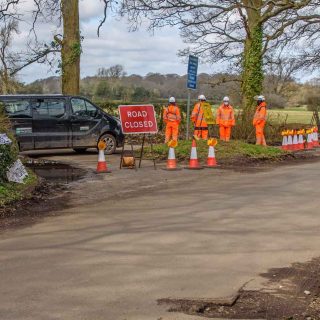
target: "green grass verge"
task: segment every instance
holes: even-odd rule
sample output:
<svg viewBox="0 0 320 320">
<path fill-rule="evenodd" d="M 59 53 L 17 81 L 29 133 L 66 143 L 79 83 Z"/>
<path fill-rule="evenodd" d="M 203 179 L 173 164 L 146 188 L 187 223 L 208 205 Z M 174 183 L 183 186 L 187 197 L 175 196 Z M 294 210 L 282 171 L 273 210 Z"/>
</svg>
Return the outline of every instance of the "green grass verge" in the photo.
<svg viewBox="0 0 320 320">
<path fill-rule="evenodd" d="M 26 197 L 29 190 L 38 183 L 38 179 L 36 175 L 31 171 L 28 171 L 29 174 L 27 178 L 25 179 L 24 184 L 10 183 L 1 183 L 0 186 L 0 206 L 3 206 L 10 203 L 14 201 L 20 200 Z"/>
<path fill-rule="evenodd" d="M 276 159 L 286 154 L 287 153 L 279 148 L 271 147 L 264 147 L 246 143 L 242 141 L 230 141 L 229 143 L 223 142 L 219 142 L 215 149 L 216 151 L 216 157 L 218 161 L 226 161 L 235 160 L 240 158 L 245 159 L 265 159 L 263 160 L 271 159 L 269 160 Z M 191 145 L 191 141 L 179 141 L 179 144 L 175 151 L 176 158 L 181 161 L 185 161 L 189 159 L 190 155 Z M 166 160 L 168 155 L 168 149 L 167 145 L 163 144 L 158 144 L 154 146 L 154 153 L 157 160 Z M 206 141 L 197 141 L 197 147 L 198 157 L 203 160 L 207 158 L 208 152 L 208 147 Z M 152 156 L 150 147 L 146 147 L 144 157 L 151 160 Z"/>
</svg>

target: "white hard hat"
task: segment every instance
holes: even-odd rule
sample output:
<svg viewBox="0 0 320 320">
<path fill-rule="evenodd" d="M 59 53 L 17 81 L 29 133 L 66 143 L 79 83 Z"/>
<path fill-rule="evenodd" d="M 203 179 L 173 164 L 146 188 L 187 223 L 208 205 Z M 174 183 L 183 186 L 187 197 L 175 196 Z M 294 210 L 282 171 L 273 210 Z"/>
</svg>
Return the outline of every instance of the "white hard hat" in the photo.
<svg viewBox="0 0 320 320">
<path fill-rule="evenodd" d="M 199 95 L 198 100 L 205 101 L 206 101 L 206 97 L 203 95 Z"/>
<path fill-rule="evenodd" d="M 223 98 L 224 103 L 225 102 L 229 102 L 230 101 L 229 96 L 228 98 L 227 96 Z"/>
<path fill-rule="evenodd" d="M 176 101 L 177 100 L 173 97 L 170 97 L 169 102 L 170 103 L 175 103 Z"/>
<path fill-rule="evenodd" d="M 261 95 L 257 97 L 257 100 L 265 101 L 265 97 L 262 95 Z"/>
</svg>

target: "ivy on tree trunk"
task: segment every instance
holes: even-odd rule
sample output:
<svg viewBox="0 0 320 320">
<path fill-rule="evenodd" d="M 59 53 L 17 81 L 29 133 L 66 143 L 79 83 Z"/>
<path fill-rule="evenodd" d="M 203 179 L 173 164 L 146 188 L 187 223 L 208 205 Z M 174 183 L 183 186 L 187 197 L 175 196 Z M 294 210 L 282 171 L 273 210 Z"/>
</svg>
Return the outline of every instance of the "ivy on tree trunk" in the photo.
<svg viewBox="0 0 320 320">
<path fill-rule="evenodd" d="M 257 26 L 253 31 L 251 39 L 247 39 L 245 44 L 245 48 L 243 56 L 242 88 L 242 98 L 243 114 L 242 118 L 244 129 L 244 137 L 251 133 L 248 131 L 251 127 L 247 120 L 251 121 L 255 110 L 255 102 L 254 97 L 261 94 L 263 86 L 263 79 L 264 77 L 263 72 L 262 49 L 262 26 Z"/>
<path fill-rule="evenodd" d="M 248 137 L 252 131 L 252 120 L 255 110 L 255 102 L 254 97 L 262 93 L 264 76 L 263 71 L 263 26 L 261 22 L 261 0 L 244 0 L 243 2 L 247 5 L 248 27 L 247 36 L 245 42 L 242 63 L 242 104 L 243 109 L 242 120 L 242 128 L 243 138 L 248 138 Z"/>
</svg>

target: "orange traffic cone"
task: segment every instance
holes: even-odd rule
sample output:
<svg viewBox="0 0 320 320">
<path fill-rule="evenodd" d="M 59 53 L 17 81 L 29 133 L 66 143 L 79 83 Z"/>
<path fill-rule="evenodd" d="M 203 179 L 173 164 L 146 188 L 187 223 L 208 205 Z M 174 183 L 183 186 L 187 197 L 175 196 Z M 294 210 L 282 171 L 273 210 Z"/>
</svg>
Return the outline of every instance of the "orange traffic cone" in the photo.
<svg viewBox="0 0 320 320">
<path fill-rule="evenodd" d="M 298 137 L 295 131 L 293 138 L 292 146 L 292 150 L 296 151 L 299 150 L 298 141 Z"/>
<path fill-rule="evenodd" d="M 204 168 L 202 167 L 201 167 L 198 160 L 197 153 L 196 141 L 193 139 L 192 143 L 191 154 L 189 164 L 189 166 L 185 168 L 187 169 L 194 170 L 199 170 Z"/>
<path fill-rule="evenodd" d="M 312 133 L 308 133 L 307 136 L 307 142 L 306 149 L 310 150 L 313 149 L 314 145 L 312 135 Z"/>
<path fill-rule="evenodd" d="M 210 138 L 208 141 L 209 150 L 208 151 L 208 156 L 206 168 L 213 168 L 217 167 L 217 163 L 215 155 L 215 148 L 214 148 L 217 143 L 217 139 L 213 138 Z"/>
<path fill-rule="evenodd" d="M 318 148 L 320 146 L 319 143 L 318 128 L 316 127 L 314 128 L 313 139 L 314 147 Z"/>
<path fill-rule="evenodd" d="M 299 134 L 298 142 L 299 148 L 299 150 L 304 150 L 304 139 L 303 134 Z"/>
<path fill-rule="evenodd" d="M 215 156 L 215 150 L 213 146 L 209 146 L 209 150 L 208 155 L 207 163 L 206 167 L 209 168 L 213 168 L 217 166 L 217 162 Z"/>
<path fill-rule="evenodd" d="M 177 167 L 177 163 L 175 155 L 175 149 L 173 147 L 169 147 L 169 151 L 168 156 L 166 169 L 165 167 L 164 170 L 173 171 L 181 170 L 182 169 Z"/>
<path fill-rule="evenodd" d="M 99 151 L 98 162 L 97 166 L 96 173 L 109 173 L 112 171 L 108 170 L 108 169 L 105 157 L 104 151 L 106 148 L 106 144 L 104 141 L 100 141 L 98 145 Z"/>
<path fill-rule="evenodd" d="M 290 135 L 289 134 L 288 139 L 287 148 L 288 146 L 287 150 L 293 150 L 293 140 L 292 135 Z"/>
<path fill-rule="evenodd" d="M 281 148 L 284 150 L 288 150 L 288 136 L 284 135 L 283 137 L 282 146 Z"/>
</svg>

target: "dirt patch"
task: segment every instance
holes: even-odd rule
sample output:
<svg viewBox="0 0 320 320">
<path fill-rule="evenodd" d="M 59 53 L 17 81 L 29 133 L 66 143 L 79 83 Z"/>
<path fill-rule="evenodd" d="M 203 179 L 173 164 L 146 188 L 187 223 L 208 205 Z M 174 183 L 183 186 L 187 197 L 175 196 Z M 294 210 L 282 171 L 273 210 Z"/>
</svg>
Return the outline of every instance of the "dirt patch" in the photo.
<svg viewBox="0 0 320 320">
<path fill-rule="evenodd" d="M 320 319 L 320 258 L 318 258 L 306 263 L 295 263 L 291 267 L 272 269 L 267 273 L 260 275 L 268 280 L 264 288 L 258 291 L 249 291 L 241 289 L 236 299 L 233 299 L 231 304 L 228 300 L 216 302 L 193 300 L 180 300 L 162 299 L 157 302 L 160 304 L 166 304 L 170 305 L 169 312 L 182 312 L 191 315 L 196 315 L 211 318 L 240 319 L 279 319 L 303 320 L 301 319 L 313 320 Z"/>
<path fill-rule="evenodd" d="M 68 208 L 69 198 L 69 193 L 68 191 L 71 186 L 71 183 L 77 181 L 86 177 L 87 171 L 67 165 L 50 161 L 36 160 L 37 161 L 31 160 L 26 163 L 27 167 L 31 169 L 40 177 L 40 184 L 34 188 L 30 194 L 29 193 L 24 195 L 22 200 L 4 206 L 0 206 L 0 231 L 12 228 L 23 227 L 37 222 L 41 219 L 47 216 L 52 216 L 54 212 Z"/>
<path fill-rule="evenodd" d="M 43 181 L 34 189 L 31 195 L 24 199 L 11 204 L 4 207 L 0 207 L 0 232 L 12 228 L 23 227 L 37 222 L 43 217 L 51 215 L 51 212 L 68 207 L 68 196 L 66 192 L 67 188 L 66 186 L 59 184 L 54 185 Z"/>
<path fill-rule="evenodd" d="M 310 151 L 306 151 L 291 153 L 286 154 L 273 159 L 267 158 L 250 158 L 242 157 L 224 160 L 219 163 L 219 167 L 222 169 L 231 170 L 238 172 L 245 172 L 250 173 L 261 172 L 261 170 L 266 170 L 285 165 L 299 165 L 305 163 L 312 163 L 320 160 L 320 150 L 312 150 Z"/>
</svg>

